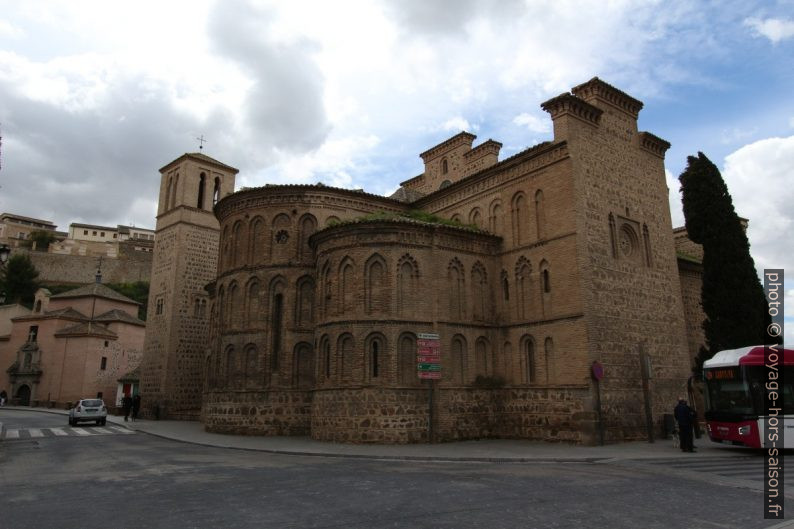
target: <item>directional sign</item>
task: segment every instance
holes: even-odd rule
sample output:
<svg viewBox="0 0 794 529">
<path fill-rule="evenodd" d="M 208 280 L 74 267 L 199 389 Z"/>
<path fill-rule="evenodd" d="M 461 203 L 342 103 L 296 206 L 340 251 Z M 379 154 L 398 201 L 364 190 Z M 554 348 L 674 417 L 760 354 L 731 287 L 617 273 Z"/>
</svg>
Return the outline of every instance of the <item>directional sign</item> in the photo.
<svg viewBox="0 0 794 529">
<path fill-rule="evenodd" d="M 419 378 L 422 379 L 441 379 L 441 372 L 439 371 L 422 371 L 420 372 L 419 373 Z"/>
<path fill-rule="evenodd" d="M 438 355 L 418 355 L 417 358 L 417 363 L 420 364 L 426 363 L 430 363 L 441 364 L 441 357 Z"/>
<path fill-rule="evenodd" d="M 417 333 L 417 372 L 420 379 L 441 379 L 441 364 L 440 335 L 436 333 Z"/>
<path fill-rule="evenodd" d="M 440 339 L 440 335 L 436 333 L 418 333 L 417 336 L 418 340 L 438 340 Z"/>
<path fill-rule="evenodd" d="M 417 365 L 419 371 L 439 371 L 442 369 L 441 368 L 440 364 L 432 363 L 421 363 Z"/>
</svg>

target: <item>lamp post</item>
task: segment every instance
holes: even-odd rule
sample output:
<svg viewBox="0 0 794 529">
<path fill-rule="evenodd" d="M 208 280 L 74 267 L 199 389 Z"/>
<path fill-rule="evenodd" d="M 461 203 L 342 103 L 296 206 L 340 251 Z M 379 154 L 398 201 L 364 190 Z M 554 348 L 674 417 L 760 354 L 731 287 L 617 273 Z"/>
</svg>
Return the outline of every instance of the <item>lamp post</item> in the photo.
<svg viewBox="0 0 794 529">
<path fill-rule="evenodd" d="M 5 244 L 0 244 L 0 270 L 4 270 L 11 251 L 10 247 Z M 0 291 L 0 305 L 5 304 L 6 298 L 6 291 Z"/>
</svg>

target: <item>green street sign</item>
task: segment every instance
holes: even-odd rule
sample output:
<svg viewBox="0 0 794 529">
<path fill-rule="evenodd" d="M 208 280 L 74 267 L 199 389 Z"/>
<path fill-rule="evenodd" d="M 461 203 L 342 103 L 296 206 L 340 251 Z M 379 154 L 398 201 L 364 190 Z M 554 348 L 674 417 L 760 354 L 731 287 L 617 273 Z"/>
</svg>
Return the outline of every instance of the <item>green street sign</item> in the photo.
<svg viewBox="0 0 794 529">
<path fill-rule="evenodd" d="M 441 368 L 440 364 L 430 363 L 418 363 L 417 367 L 419 371 L 439 371 L 442 369 Z"/>
</svg>

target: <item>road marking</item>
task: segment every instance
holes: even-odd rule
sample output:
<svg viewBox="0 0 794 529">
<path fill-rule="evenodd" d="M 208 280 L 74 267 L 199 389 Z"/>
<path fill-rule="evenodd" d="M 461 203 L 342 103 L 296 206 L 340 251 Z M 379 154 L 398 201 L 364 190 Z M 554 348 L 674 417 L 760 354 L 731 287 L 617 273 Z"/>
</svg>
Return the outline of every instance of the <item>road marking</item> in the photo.
<svg viewBox="0 0 794 529">
<path fill-rule="evenodd" d="M 112 426 L 108 428 L 111 429 L 120 433 L 127 434 L 131 434 L 136 433 L 132 430 L 128 430 L 128 429 L 116 426 Z"/>
<path fill-rule="evenodd" d="M 6 439 L 12 439 L 19 438 L 19 430 L 13 429 L 15 430 L 10 429 L 6 431 Z"/>
<path fill-rule="evenodd" d="M 65 432 L 63 428 L 50 428 L 49 430 L 56 436 L 67 436 L 70 435 L 66 432 Z"/>
<path fill-rule="evenodd" d="M 71 430 L 79 435 L 85 436 L 86 435 L 91 435 L 89 432 L 81 428 L 71 428 L 73 429 Z"/>
<path fill-rule="evenodd" d="M 111 429 L 107 428 L 97 427 L 98 428 L 93 428 L 92 431 L 99 432 L 103 434 L 110 434 L 114 433 Z"/>
<path fill-rule="evenodd" d="M 40 437 L 44 437 L 44 435 L 41 430 L 42 429 L 29 428 L 28 431 L 31 437 L 36 437 L 36 438 Z"/>
</svg>

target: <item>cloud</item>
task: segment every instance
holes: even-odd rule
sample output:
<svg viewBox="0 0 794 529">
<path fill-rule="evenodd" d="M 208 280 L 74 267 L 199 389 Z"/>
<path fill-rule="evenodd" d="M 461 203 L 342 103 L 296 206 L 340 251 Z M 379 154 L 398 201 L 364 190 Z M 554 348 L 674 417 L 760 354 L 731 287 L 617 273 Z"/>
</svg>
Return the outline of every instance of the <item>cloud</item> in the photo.
<svg viewBox="0 0 794 529">
<path fill-rule="evenodd" d="M 542 118 L 526 113 L 521 113 L 513 119 L 513 123 L 520 126 L 524 126 L 530 131 L 538 133 L 549 133 L 552 129 L 551 124 L 551 120 L 546 116 Z"/>
<path fill-rule="evenodd" d="M 241 111 L 246 127 L 247 138 L 256 148 L 266 151 L 275 150 L 305 153 L 321 146 L 330 129 L 323 105 L 323 77 L 312 56 L 319 47 L 305 38 L 295 42 L 278 42 L 268 38 L 269 28 L 273 25 L 274 13 L 267 9 L 255 7 L 247 2 L 232 2 L 219 2 L 209 16 L 209 36 L 212 49 L 222 57 L 232 60 L 245 72 L 249 85 Z"/>
<path fill-rule="evenodd" d="M 769 138 L 746 145 L 726 157 L 722 174 L 733 200 L 738 215 L 749 219 L 748 234 L 756 267 L 760 275 L 764 269 L 782 268 L 790 273 L 794 268 L 794 256 L 791 252 L 790 234 L 794 228 L 794 212 L 790 206 L 794 201 L 794 188 L 790 184 L 790 178 L 794 171 L 794 136 L 780 138 Z M 786 344 L 794 343 L 794 320 L 786 328 Z M 794 290 L 788 289 L 785 301 L 789 307 L 794 306 Z"/>
<path fill-rule="evenodd" d="M 472 125 L 464 118 L 460 116 L 455 116 L 445 121 L 441 127 L 441 130 L 456 132 L 465 131 L 470 131 L 477 130 L 478 127 L 476 125 Z"/>
<path fill-rule="evenodd" d="M 18 39 L 24 36 L 25 32 L 21 29 L 4 20 L 0 20 L 0 38 Z"/>
<path fill-rule="evenodd" d="M 751 28 L 756 37 L 762 36 L 768 38 L 772 43 L 776 44 L 783 40 L 794 37 L 794 21 L 786 18 L 773 18 L 761 19 L 753 17 L 744 20 L 744 25 Z"/>
</svg>

